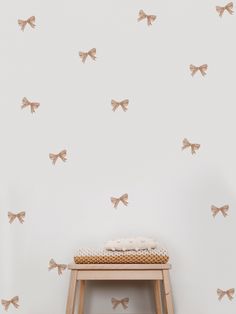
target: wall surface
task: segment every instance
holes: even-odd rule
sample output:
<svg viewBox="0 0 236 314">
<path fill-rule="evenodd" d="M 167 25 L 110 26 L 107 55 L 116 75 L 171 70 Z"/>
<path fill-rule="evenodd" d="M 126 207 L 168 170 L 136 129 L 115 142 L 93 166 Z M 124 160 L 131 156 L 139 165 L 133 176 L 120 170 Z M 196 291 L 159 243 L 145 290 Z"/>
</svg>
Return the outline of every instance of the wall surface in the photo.
<svg viewBox="0 0 236 314">
<path fill-rule="evenodd" d="M 232 314 L 236 312 L 235 298 L 231 302 L 226 295 L 219 302 L 216 289 L 226 290 L 236 287 L 235 253 L 234 244 L 236 221 L 236 199 L 235 98 L 235 81 L 236 53 L 235 36 L 236 22 L 235 17 L 226 11 L 220 18 L 215 5 L 226 6 L 224 0 L 167 0 L 163 1 L 153 0 L 58 0 L 2 0 L 0 12 L 0 36 L 1 40 L 0 77 L 1 88 L 0 129 L 1 156 L 0 173 L 0 300 L 19 296 L 19 308 L 10 305 L 7 313 L 32 314 L 64 314 L 70 272 L 66 271 L 59 277 L 56 270 L 48 271 L 48 262 L 53 257 L 57 263 L 69 263 L 78 247 L 100 247 L 107 240 L 119 237 L 142 235 L 156 238 L 160 244 L 168 248 L 172 265 L 171 276 L 176 314 Z M 86 305 L 86 314 L 131 313 L 148 314 L 155 313 L 150 287 L 147 283 L 100 283 L 89 284 Z M 125 311 L 120 307 L 112 311 L 111 297 L 130 297 L 129 307 Z M 129 205 L 113 209 L 110 196 L 119 196 L 125 193 L 129 194 Z M 152 26 L 147 26 L 147 20 L 137 21 L 139 9 L 157 16 Z M 111 99 L 120 100 L 129 99 L 128 111 L 124 112 L 121 107 L 112 112 Z M 96 47 L 96 62 L 89 57 L 83 65 L 78 51 L 86 51 Z M 54 166 L 49 158 L 49 153 L 57 153 L 67 149 L 67 161 L 58 160 Z M 199 71 L 192 77 L 189 64 L 197 65 L 208 64 L 207 75 L 203 76 Z M 23 32 L 16 21 L 35 15 L 35 29 L 28 24 Z M 41 104 L 32 115 L 29 106 L 21 110 L 23 97 Z M 8 211 L 15 213 L 25 211 L 24 223 L 20 224 L 17 218 L 11 225 L 8 218 Z M 194 155 L 189 148 L 182 150 L 183 138 L 201 145 Z M 220 211 L 214 219 L 211 209 L 212 204 L 218 207 L 229 205 L 228 214 L 225 218 Z M 1 305 L 1 314 L 5 308 Z"/>
</svg>

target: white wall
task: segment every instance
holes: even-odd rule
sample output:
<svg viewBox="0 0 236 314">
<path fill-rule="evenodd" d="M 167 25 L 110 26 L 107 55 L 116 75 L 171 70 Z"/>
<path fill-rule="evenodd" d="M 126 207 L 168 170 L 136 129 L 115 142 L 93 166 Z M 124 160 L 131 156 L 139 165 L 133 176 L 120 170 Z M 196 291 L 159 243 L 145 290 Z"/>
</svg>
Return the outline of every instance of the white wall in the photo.
<svg viewBox="0 0 236 314">
<path fill-rule="evenodd" d="M 105 241 L 116 237 L 141 235 L 154 237 L 169 250 L 173 267 L 171 274 L 176 314 L 235 313 L 235 301 L 230 302 L 226 296 L 220 303 L 217 298 L 216 288 L 226 290 L 236 286 L 234 238 L 236 213 L 235 178 L 236 165 L 235 134 L 235 17 L 226 12 L 222 19 L 218 16 L 214 6 L 227 4 L 216 0 L 181 1 L 107 0 L 49 0 L 3 0 L 0 11 L 1 52 L 0 65 L 1 100 L 0 113 L 0 134 L 1 152 L 0 175 L 0 248 L 1 255 L 0 280 L 0 298 L 6 300 L 18 294 L 20 302 L 19 314 L 63 314 L 65 309 L 69 272 L 64 272 L 60 278 L 55 271 L 47 272 L 48 262 L 52 257 L 59 263 L 70 263 L 77 248 L 102 246 Z M 95 283 L 89 286 L 86 304 L 86 314 L 113 313 L 110 301 L 111 297 L 131 297 L 127 313 L 154 313 L 152 297 L 146 283 L 124 284 Z M 68 152 L 67 163 L 59 162 L 54 167 L 47 155 L 65 148 Z M 109 197 L 129 193 L 129 205 L 114 210 Z M 97 48 L 97 60 L 82 64 L 77 52 L 93 48 Z M 128 112 L 112 111 L 110 103 L 112 98 L 119 100 L 126 98 L 130 100 Z M 33 116 L 28 109 L 20 110 L 22 97 L 40 102 L 40 107 Z M 139 9 L 158 16 L 152 27 L 147 27 L 146 22 L 137 22 Z M 26 210 L 25 223 L 21 225 L 16 221 L 10 226 L 7 215 L 8 211 L 16 212 Z M 182 141 L 185 137 L 202 146 L 193 157 L 189 150 L 181 151 Z M 36 29 L 28 27 L 22 33 L 16 19 L 25 19 L 32 15 L 36 15 Z M 196 65 L 208 64 L 207 74 L 204 78 L 198 73 L 192 78 L 188 66 L 192 63 Z M 210 208 L 213 204 L 217 206 L 229 204 L 229 215 L 225 219 L 220 213 L 213 219 Z M 16 313 L 15 309 L 10 307 L 8 313 Z M 121 313 L 123 309 L 117 308 L 116 313 Z"/>
</svg>

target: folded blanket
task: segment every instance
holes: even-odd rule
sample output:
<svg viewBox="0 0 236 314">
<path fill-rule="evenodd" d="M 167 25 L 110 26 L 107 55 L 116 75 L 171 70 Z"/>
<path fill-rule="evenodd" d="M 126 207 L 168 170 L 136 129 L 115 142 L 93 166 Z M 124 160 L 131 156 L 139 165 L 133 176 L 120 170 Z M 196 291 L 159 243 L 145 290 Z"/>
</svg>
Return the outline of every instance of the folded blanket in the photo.
<svg viewBox="0 0 236 314">
<path fill-rule="evenodd" d="M 162 248 L 158 248 L 156 249 L 136 251 L 128 251 L 122 252 L 114 251 L 108 251 L 104 249 L 80 249 L 74 258 L 75 264 L 165 264 L 168 262 L 169 258 L 167 250 Z"/>
</svg>

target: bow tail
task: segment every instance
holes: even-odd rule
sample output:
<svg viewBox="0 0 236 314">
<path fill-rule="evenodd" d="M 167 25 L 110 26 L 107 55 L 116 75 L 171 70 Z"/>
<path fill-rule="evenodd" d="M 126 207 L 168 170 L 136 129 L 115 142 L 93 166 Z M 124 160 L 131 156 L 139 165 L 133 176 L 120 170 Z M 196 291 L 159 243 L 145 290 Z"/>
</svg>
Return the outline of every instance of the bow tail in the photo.
<svg viewBox="0 0 236 314">
<path fill-rule="evenodd" d="M 36 25 L 31 21 L 28 22 L 31 27 L 34 28 L 35 28 Z"/>
<path fill-rule="evenodd" d="M 127 309 L 128 307 L 128 305 L 124 303 L 122 303 L 123 309 Z"/>
<path fill-rule="evenodd" d="M 9 222 L 11 224 L 12 224 L 16 217 L 15 216 L 11 216 Z"/>
<path fill-rule="evenodd" d="M 3 300 L 1 301 L 3 302 L 1 302 L 5 310 L 7 311 L 9 307 L 10 303 L 9 301 Z"/>
<path fill-rule="evenodd" d="M 198 70 L 198 68 L 194 68 L 190 70 L 192 71 L 191 75 L 194 76 Z"/>
<path fill-rule="evenodd" d="M 206 75 L 205 69 L 200 69 L 202 68 L 199 69 L 203 77 L 204 76 Z"/>
<path fill-rule="evenodd" d="M 91 53 L 89 54 L 92 59 L 95 60 L 96 60 L 96 57 L 94 53 Z"/>
<path fill-rule="evenodd" d="M 31 113 L 35 113 L 36 106 L 33 104 L 30 105 L 31 109 Z"/>
<path fill-rule="evenodd" d="M 119 301 L 117 299 L 113 298 L 111 300 L 113 310 L 114 309 L 116 309 L 117 305 L 118 307 Z"/>
<path fill-rule="evenodd" d="M 147 17 L 144 15 L 140 15 L 138 19 L 138 21 L 141 21 L 145 19 Z"/>
<path fill-rule="evenodd" d="M 24 222 L 24 219 L 20 216 L 19 215 L 18 219 L 21 224 L 25 223 Z"/>
<path fill-rule="evenodd" d="M 221 209 L 221 212 L 224 217 L 226 217 L 228 215 L 226 211 L 223 209 Z"/>
<path fill-rule="evenodd" d="M 114 102 L 113 101 L 112 106 L 113 108 L 112 109 L 115 113 L 116 110 L 119 106 L 119 104 Z"/>
<path fill-rule="evenodd" d="M 232 15 L 234 12 L 230 7 L 228 7 L 225 9 L 229 12 L 228 13 Z"/>
<path fill-rule="evenodd" d="M 86 54 L 85 53 L 82 57 L 82 61 L 84 64 L 86 60 L 88 55 Z"/>
<path fill-rule="evenodd" d="M 147 16 L 147 25 L 150 26 L 152 25 L 152 18 L 149 16 Z"/>
<path fill-rule="evenodd" d="M 23 21 L 20 23 L 21 30 L 24 31 L 24 30 L 26 26 L 27 22 Z"/>
<path fill-rule="evenodd" d="M 16 301 L 11 303 L 13 304 L 15 308 L 19 308 L 19 303 L 18 305 Z"/>
<path fill-rule="evenodd" d="M 123 104 L 121 104 L 121 106 L 124 112 L 126 112 L 128 110 L 127 105 Z"/>
<path fill-rule="evenodd" d="M 224 7 L 216 7 L 217 12 L 218 12 L 220 17 L 222 17 L 225 9 Z"/>
<path fill-rule="evenodd" d="M 116 200 L 115 200 L 114 204 L 114 208 L 117 208 L 120 200 L 118 199 Z"/>
<path fill-rule="evenodd" d="M 58 156 L 60 157 L 63 162 L 64 162 L 68 159 L 63 155 Z"/>
<path fill-rule="evenodd" d="M 212 209 L 212 214 L 214 218 L 215 218 L 218 213 L 218 210 L 216 209 Z"/>
<path fill-rule="evenodd" d="M 53 155 L 52 159 L 51 157 L 53 165 L 55 165 L 57 161 L 58 157 L 56 154 L 54 157 Z"/>
<path fill-rule="evenodd" d="M 191 152 L 192 154 L 196 154 L 195 148 L 194 145 L 191 145 Z"/>
<path fill-rule="evenodd" d="M 116 309 L 118 305 L 118 302 L 113 302 L 113 307 L 111 308 Z"/>
<path fill-rule="evenodd" d="M 10 302 L 4 305 L 6 311 L 7 311 L 10 305 Z"/>
</svg>

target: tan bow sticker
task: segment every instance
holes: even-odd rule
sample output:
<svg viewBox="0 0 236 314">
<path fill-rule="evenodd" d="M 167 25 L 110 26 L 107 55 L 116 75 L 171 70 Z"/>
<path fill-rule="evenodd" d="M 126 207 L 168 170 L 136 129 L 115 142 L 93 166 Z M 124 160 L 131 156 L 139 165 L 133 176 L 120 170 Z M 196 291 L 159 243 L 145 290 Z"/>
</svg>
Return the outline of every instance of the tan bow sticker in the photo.
<svg viewBox="0 0 236 314">
<path fill-rule="evenodd" d="M 204 64 L 198 67 L 194 65 L 191 64 L 189 67 L 191 72 L 192 72 L 191 75 L 193 76 L 195 75 L 197 71 L 201 71 L 199 72 L 203 75 L 201 76 L 205 76 L 207 74 L 206 72 L 208 68 L 208 65 L 206 64 Z"/>
<path fill-rule="evenodd" d="M 2 305 L 4 306 L 6 311 L 7 311 L 11 303 L 15 308 L 18 308 L 19 306 L 18 301 L 19 303 L 19 297 L 17 296 L 13 297 L 12 299 L 8 300 L 1 300 Z"/>
<path fill-rule="evenodd" d="M 111 102 L 112 108 L 113 106 L 112 110 L 115 111 L 120 105 L 124 112 L 125 110 L 125 113 L 128 109 L 129 100 L 127 99 L 124 100 L 120 102 L 118 102 L 112 99 Z"/>
<path fill-rule="evenodd" d="M 218 299 L 221 300 L 226 294 L 228 298 L 230 301 L 233 299 L 233 295 L 235 291 L 235 290 L 236 289 L 232 288 L 230 289 L 229 289 L 225 291 L 221 290 L 222 289 L 217 289 Z"/>
<path fill-rule="evenodd" d="M 191 152 L 192 154 L 196 154 L 196 149 L 197 151 L 200 147 L 200 144 L 196 144 L 190 143 L 186 138 L 183 140 L 183 144 L 182 149 L 183 150 L 189 147 L 191 148 Z"/>
<path fill-rule="evenodd" d="M 220 17 L 222 17 L 222 16 L 224 12 L 224 11 L 228 11 L 228 13 L 232 15 L 234 13 L 233 8 L 233 2 L 231 2 L 226 5 L 222 7 L 220 6 L 216 6 L 216 10 L 219 14 Z"/>
<path fill-rule="evenodd" d="M 22 109 L 28 107 L 26 106 L 30 106 L 31 110 L 31 113 L 35 113 L 35 111 L 40 105 L 39 103 L 35 102 L 30 102 L 25 96 L 22 100 L 22 105 L 21 107 Z"/>
<path fill-rule="evenodd" d="M 152 25 L 152 21 L 153 23 L 156 19 L 156 15 L 148 15 L 142 10 L 140 10 L 139 13 L 138 21 L 143 21 L 141 20 L 147 19 L 147 24 L 148 26 Z"/>
<path fill-rule="evenodd" d="M 127 309 L 128 308 L 129 298 L 125 297 L 127 298 L 124 298 L 119 300 L 115 298 L 112 298 L 111 300 L 113 307 L 113 309 L 117 309 L 115 308 L 120 304 L 122 305 L 123 309 Z"/>
<path fill-rule="evenodd" d="M 228 214 L 227 212 L 229 209 L 229 205 L 225 205 L 221 207 L 219 207 L 219 208 L 213 205 L 211 207 L 212 214 L 213 212 L 213 217 L 215 217 L 220 211 L 225 218 Z"/>
<path fill-rule="evenodd" d="M 50 153 L 49 156 L 49 158 L 53 161 L 51 162 L 55 165 L 56 162 L 59 157 L 62 161 L 66 162 L 65 161 L 67 160 L 66 156 L 67 152 L 66 150 L 63 150 L 57 154 Z"/>
<path fill-rule="evenodd" d="M 118 198 L 112 197 L 111 196 L 111 201 L 114 205 L 114 208 L 118 208 L 117 207 L 120 201 L 126 206 L 128 205 L 128 195 L 127 193 Z"/>
<path fill-rule="evenodd" d="M 12 213 L 13 212 L 8 212 L 9 223 L 11 223 L 17 218 L 22 225 L 24 223 L 25 213 L 23 210 L 22 212 L 20 212 L 16 214 Z"/>
<path fill-rule="evenodd" d="M 22 31 L 24 31 L 26 25 L 29 24 L 33 29 L 36 25 L 35 24 L 35 16 L 32 16 L 26 20 L 20 20 L 19 18 L 18 22 L 19 26 L 20 26 Z"/>
<path fill-rule="evenodd" d="M 96 60 L 96 48 L 93 48 L 87 52 L 79 52 L 79 56 L 81 57 L 83 63 L 85 63 L 86 60 L 89 55 L 93 60 Z"/>
<path fill-rule="evenodd" d="M 62 274 L 62 270 L 63 272 L 67 267 L 67 265 L 63 264 L 57 264 L 52 258 L 49 262 L 49 264 L 48 269 L 51 270 L 55 268 L 57 268 L 58 271 L 58 275 L 61 275 Z"/>
</svg>

